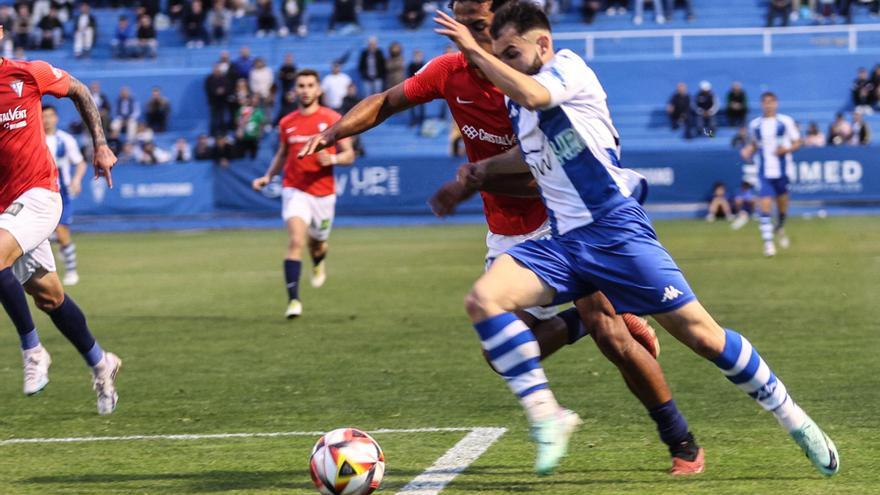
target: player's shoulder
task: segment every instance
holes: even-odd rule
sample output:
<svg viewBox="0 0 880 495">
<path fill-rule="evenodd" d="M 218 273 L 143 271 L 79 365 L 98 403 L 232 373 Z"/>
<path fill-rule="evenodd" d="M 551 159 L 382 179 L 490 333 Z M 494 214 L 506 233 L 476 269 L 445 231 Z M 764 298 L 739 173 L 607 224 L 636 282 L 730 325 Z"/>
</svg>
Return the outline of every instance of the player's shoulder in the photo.
<svg viewBox="0 0 880 495">
<path fill-rule="evenodd" d="M 760 124 L 762 120 L 763 117 L 758 116 L 752 119 L 749 123 L 749 128 L 756 128 L 761 125 Z"/>
<path fill-rule="evenodd" d="M 298 110 L 295 110 L 282 117 L 279 121 L 279 127 L 282 127 L 287 124 L 291 122 L 296 120 L 300 115 Z"/>
<path fill-rule="evenodd" d="M 791 116 L 784 114 L 777 114 L 777 120 L 788 126 L 793 126 L 795 125 L 795 121 Z"/>
<path fill-rule="evenodd" d="M 428 71 L 443 71 L 451 73 L 457 71 L 467 69 L 467 62 L 464 56 L 461 52 L 455 52 L 453 53 L 442 54 L 429 60 L 417 73 L 422 73 Z"/>
<path fill-rule="evenodd" d="M 71 134 L 67 132 L 57 128 L 56 133 L 59 139 L 63 140 L 67 143 L 78 144 L 76 138 Z"/>
</svg>

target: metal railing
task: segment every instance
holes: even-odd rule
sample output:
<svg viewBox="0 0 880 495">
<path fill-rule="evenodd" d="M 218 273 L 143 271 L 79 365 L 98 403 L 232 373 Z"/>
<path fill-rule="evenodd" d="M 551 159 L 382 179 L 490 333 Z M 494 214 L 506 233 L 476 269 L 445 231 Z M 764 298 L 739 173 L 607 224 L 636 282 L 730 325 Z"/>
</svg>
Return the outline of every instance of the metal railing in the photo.
<svg viewBox="0 0 880 495">
<path fill-rule="evenodd" d="M 773 53 L 774 37 L 800 35 L 845 34 L 847 38 L 846 44 L 848 53 L 855 53 L 859 49 L 859 34 L 871 32 L 880 32 L 880 24 L 863 24 L 859 25 L 781 27 L 765 28 L 714 28 L 636 30 L 554 33 L 554 40 L 584 40 L 584 51 L 586 60 L 593 60 L 596 56 L 596 40 L 646 39 L 672 38 L 672 56 L 677 59 L 682 57 L 684 43 L 687 38 L 706 37 L 728 38 L 733 37 L 760 37 L 762 41 L 762 54 L 769 55 Z"/>
</svg>

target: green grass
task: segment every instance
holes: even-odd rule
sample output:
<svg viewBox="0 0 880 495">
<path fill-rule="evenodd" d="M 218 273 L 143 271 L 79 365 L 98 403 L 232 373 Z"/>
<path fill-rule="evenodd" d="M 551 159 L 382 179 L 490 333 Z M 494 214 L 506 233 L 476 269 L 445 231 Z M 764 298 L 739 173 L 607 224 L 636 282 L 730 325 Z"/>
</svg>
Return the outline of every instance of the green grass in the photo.
<svg viewBox="0 0 880 495">
<path fill-rule="evenodd" d="M 675 222 L 657 224 L 661 238 L 680 264 L 697 294 L 719 321 L 748 335 L 807 411 L 833 436 L 841 452 L 842 472 L 833 479 L 822 479 L 772 419 L 717 372 L 663 333 L 661 360 L 678 402 L 707 453 L 707 472 L 691 479 L 669 479 L 667 455 L 643 409 L 589 340 L 564 350 L 547 362 L 547 373 L 561 402 L 583 415 L 587 425 L 574 437 L 572 452 L 552 478 L 537 478 L 531 471 L 533 456 L 521 410 L 502 381 L 485 366 L 462 306 L 462 297 L 482 270 L 483 230 L 480 226 L 392 229 L 339 229 L 333 233 L 328 282 L 320 291 L 304 288 L 305 316 L 290 323 L 281 317 L 286 303 L 280 267 L 286 237 L 279 231 L 83 235 L 78 237 L 82 282 L 71 290 L 103 345 L 123 357 L 119 410 L 110 418 L 97 417 L 85 364 L 42 314 L 36 315 L 42 338 L 53 355 L 52 382 L 39 397 L 22 396 L 20 358 L 14 330 L 5 322 L 0 337 L 0 438 L 241 432 L 320 431 L 348 425 L 366 429 L 438 426 L 504 426 L 511 430 L 443 493 L 632 494 L 859 494 L 880 493 L 880 429 L 876 418 L 880 403 L 878 281 L 880 277 L 880 231 L 876 217 L 791 222 L 792 248 L 773 259 L 762 259 L 756 226 L 735 233 L 721 223 Z M 0 445 L 0 494 L 66 494 L 313 493 L 307 472 L 307 459 L 314 437 L 219 440 Z M 393 494 L 463 436 L 459 433 L 381 435 L 389 461 L 384 493 Z"/>
</svg>

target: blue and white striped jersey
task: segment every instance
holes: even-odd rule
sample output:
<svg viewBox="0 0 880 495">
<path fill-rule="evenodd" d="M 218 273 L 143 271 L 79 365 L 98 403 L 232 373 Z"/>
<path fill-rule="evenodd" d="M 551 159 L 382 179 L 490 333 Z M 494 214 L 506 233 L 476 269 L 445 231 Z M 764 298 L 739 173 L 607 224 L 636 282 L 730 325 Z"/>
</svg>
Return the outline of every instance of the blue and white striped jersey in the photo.
<svg viewBox="0 0 880 495">
<path fill-rule="evenodd" d="M 749 133 L 753 143 L 756 147 L 755 161 L 758 168 L 759 177 L 769 179 L 778 179 L 786 174 L 786 167 L 793 163 L 792 153 L 788 153 L 782 157 L 777 156 L 776 151 L 779 146 L 790 148 L 794 142 L 800 140 L 800 133 L 793 119 L 786 115 L 778 114 L 774 117 L 759 117 L 752 120 L 749 125 Z"/>
<path fill-rule="evenodd" d="M 81 163 L 84 159 L 76 139 L 70 134 L 59 129 L 52 135 L 46 134 L 46 143 L 59 171 L 59 180 L 61 188 L 65 191 L 70 184 L 72 176 L 72 168 Z"/>
<path fill-rule="evenodd" d="M 626 200 L 645 179 L 638 173 L 620 166 L 619 135 L 612 122 L 606 101 L 606 94 L 595 74 L 578 55 L 569 50 L 561 50 L 532 77 L 550 92 L 552 102 L 545 108 L 533 111 L 523 108 L 508 98 L 507 103 L 510 118 L 521 145 L 523 155 L 541 190 L 554 233 L 559 235 L 591 223 Z"/>
</svg>

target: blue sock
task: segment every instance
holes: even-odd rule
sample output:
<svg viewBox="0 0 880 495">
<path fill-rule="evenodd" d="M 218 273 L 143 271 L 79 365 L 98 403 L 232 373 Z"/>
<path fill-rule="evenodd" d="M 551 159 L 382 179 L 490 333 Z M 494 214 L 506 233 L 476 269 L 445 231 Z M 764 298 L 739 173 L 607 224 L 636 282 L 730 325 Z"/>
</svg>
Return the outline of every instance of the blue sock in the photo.
<svg viewBox="0 0 880 495">
<path fill-rule="evenodd" d="M 60 331 L 74 346 L 84 358 L 89 366 L 96 366 L 103 357 L 104 353 L 89 330 L 85 316 L 73 299 L 66 295 L 64 301 L 55 309 L 47 313 Z"/>
<path fill-rule="evenodd" d="M 674 400 L 670 400 L 660 405 L 649 409 L 649 414 L 656 424 L 661 440 L 670 447 L 674 447 L 687 440 L 689 429 L 688 423 L 677 408 Z"/>
<path fill-rule="evenodd" d="M 569 345 L 573 344 L 582 338 L 589 334 L 589 332 L 582 323 L 580 316 L 576 307 L 571 307 L 559 313 L 557 316 L 565 322 L 568 330 L 568 341 Z"/>
<path fill-rule="evenodd" d="M 521 399 L 539 390 L 548 389 L 548 383 L 540 362 L 540 349 L 530 329 L 512 313 L 504 313 L 473 324 L 480 337 L 483 349 L 488 353 L 491 363 L 507 382 L 511 390 Z"/>
<path fill-rule="evenodd" d="M 11 266 L 0 271 L 0 301 L 16 328 L 21 340 L 21 350 L 32 349 L 41 343 L 37 334 L 27 302 L 24 290 L 12 271 Z"/>
<path fill-rule="evenodd" d="M 285 277 L 289 300 L 299 299 L 298 291 L 299 289 L 299 282 L 302 262 L 298 260 L 285 259 L 284 266 Z"/>
<path fill-rule="evenodd" d="M 725 345 L 723 351 L 714 361 L 729 380 L 755 400 L 765 409 L 769 411 L 774 411 L 785 403 L 789 397 L 785 385 L 779 380 L 747 339 L 733 330 L 725 329 Z"/>
</svg>

